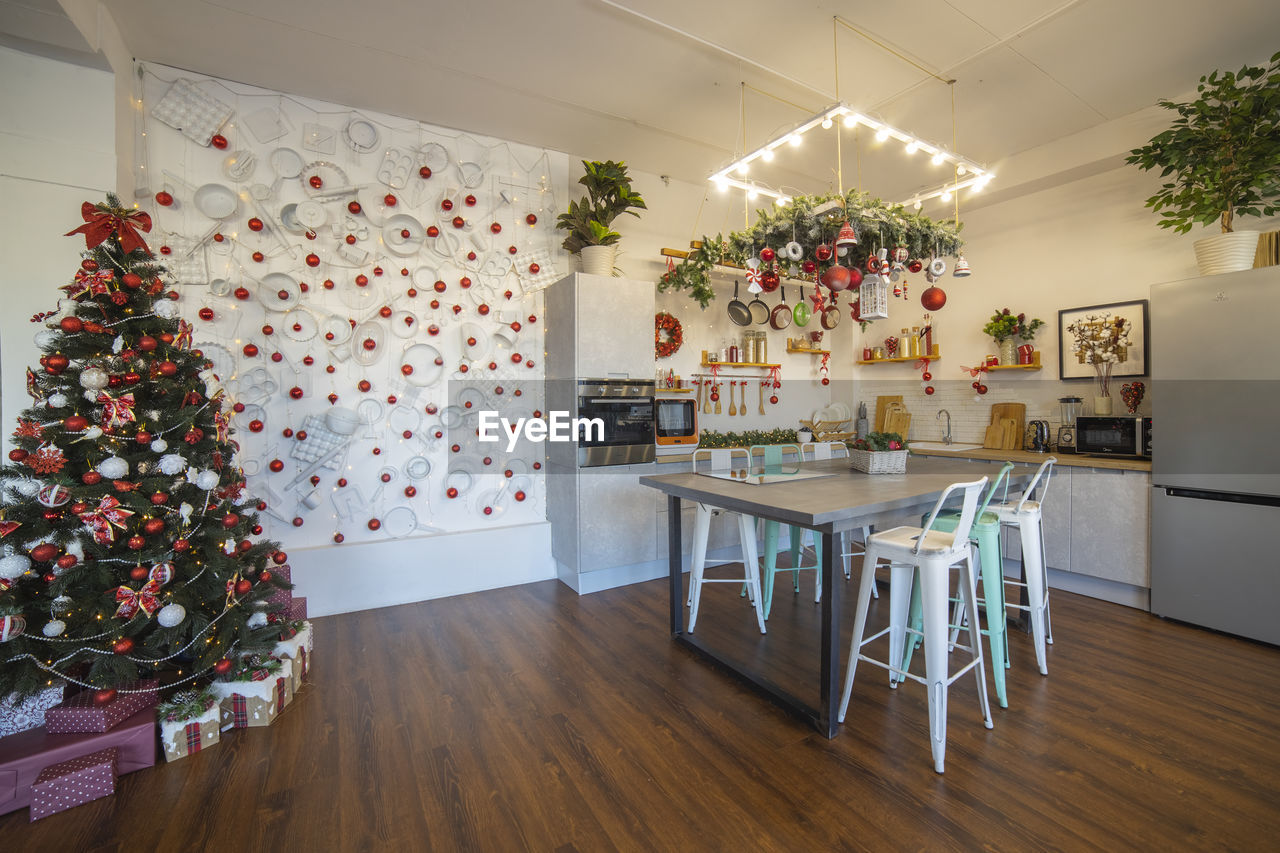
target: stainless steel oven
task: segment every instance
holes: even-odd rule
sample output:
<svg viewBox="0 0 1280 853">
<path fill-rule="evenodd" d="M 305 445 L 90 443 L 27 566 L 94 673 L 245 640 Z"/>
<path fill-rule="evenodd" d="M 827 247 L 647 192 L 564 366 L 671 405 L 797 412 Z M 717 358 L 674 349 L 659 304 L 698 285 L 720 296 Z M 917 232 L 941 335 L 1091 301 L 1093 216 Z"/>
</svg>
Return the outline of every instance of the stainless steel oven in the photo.
<svg viewBox="0 0 1280 853">
<path fill-rule="evenodd" d="M 654 401 L 655 383 L 651 380 L 593 379 L 578 380 L 576 418 L 598 420 L 603 429 L 588 426 L 576 435 L 579 468 L 652 462 L 655 457 Z"/>
</svg>

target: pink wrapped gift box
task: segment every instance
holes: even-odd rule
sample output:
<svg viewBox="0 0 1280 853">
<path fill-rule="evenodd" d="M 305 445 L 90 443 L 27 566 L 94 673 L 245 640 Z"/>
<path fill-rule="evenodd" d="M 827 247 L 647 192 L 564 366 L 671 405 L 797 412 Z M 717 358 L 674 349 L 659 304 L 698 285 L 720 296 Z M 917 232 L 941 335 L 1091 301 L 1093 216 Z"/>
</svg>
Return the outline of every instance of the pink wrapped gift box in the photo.
<svg viewBox="0 0 1280 853">
<path fill-rule="evenodd" d="M 45 725 L 50 734 L 105 732 L 142 710 L 154 707 L 159 702 L 158 681 L 145 679 L 123 685 L 115 699 L 106 705 L 97 705 L 94 701 L 95 691 L 86 690 L 72 696 L 45 712 Z"/>
<path fill-rule="evenodd" d="M 121 775 L 153 766 L 156 759 L 156 718 L 154 709 L 148 708 L 137 713 L 109 731 L 102 733 L 50 734 L 42 727 L 0 739 L 0 815 L 17 810 L 30 804 L 33 783 L 41 771 L 48 766 L 112 747 L 118 750 L 117 773 Z"/>
<path fill-rule="evenodd" d="M 291 601 L 289 619 L 292 621 L 307 619 L 307 601 L 306 597 L 293 597 Z"/>
<path fill-rule="evenodd" d="M 273 587 L 273 591 L 267 599 L 267 611 L 272 612 L 282 611 L 288 614 L 293 597 L 291 589 L 279 589 Z M 287 583 L 291 583 L 291 570 L 289 564 L 284 564 L 272 569 L 272 574 Z"/>
<path fill-rule="evenodd" d="M 118 748 L 110 747 L 103 750 L 48 766 L 42 770 L 31 787 L 30 820 L 34 821 L 65 810 L 114 794 L 117 771 Z"/>
<path fill-rule="evenodd" d="M 45 711 L 63 701 L 65 683 L 60 682 L 18 702 L 13 694 L 0 700 L 0 737 L 11 735 L 44 725 Z"/>
</svg>

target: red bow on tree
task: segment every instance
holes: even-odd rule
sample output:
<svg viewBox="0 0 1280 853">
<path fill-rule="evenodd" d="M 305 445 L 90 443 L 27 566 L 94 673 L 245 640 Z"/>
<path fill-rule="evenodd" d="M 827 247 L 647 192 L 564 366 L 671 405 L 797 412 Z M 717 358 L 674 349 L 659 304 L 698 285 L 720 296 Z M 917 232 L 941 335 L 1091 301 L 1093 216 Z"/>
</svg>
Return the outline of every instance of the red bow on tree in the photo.
<svg viewBox="0 0 1280 853">
<path fill-rule="evenodd" d="M 73 282 L 60 288 L 71 297 L 78 298 L 83 295 L 94 296 L 109 292 L 109 286 L 114 278 L 112 271 L 108 270 L 87 271 L 81 269 L 75 273 Z"/>
<path fill-rule="evenodd" d="M 64 236 L 79 234 L 85 235 L 87 249 L 93 249 L 112 236 L 116 236 L 122 249 L 126 254 L 140 248 L 149 253 L 149 248 L 137 231 L 138 227 L 144 232 L 150 232 L 152 225 L 150 215 L 143 211 L 112 207 L 102 203 L 95 205 L 84 201 L 81 212 L 85 223 Z"/>
<path fill-rule="evenodd" d="M 174 572 L 172 563 L 162 562 L 154 565 L 149 573 L 148 580 L 138 592 L 127 586 L 121 586 L 116 589 L 116 599 L 118 606 L 115 617 L 130 619 L 141 609 L 149 618 L 161 606 L 157 595 L 163 585 L 173 577 Z"/>
<path fill-rule="evenodd" d="M 113 526 L 124 529 L 127 519 L 135 513 L 121 507 L 120 502 L 114 497 L 108 495 L 102 497 L 97 508 L 80 514 L 79 517 L 92 532 L 96 543 L 101 544 L 108 544 L 114 541 L 115 534 Z"/>
<path fill-rule="evenodd" d="M 124 394 L 114 398 L 100 390 L 96 402 L 103 407 L 102 411 L 106 421 L 105 426 L 112 427 L 136 421 L 136 417 L 133 409 L 135 405 L 135 398 L 132 392 Z"/>
</svg>

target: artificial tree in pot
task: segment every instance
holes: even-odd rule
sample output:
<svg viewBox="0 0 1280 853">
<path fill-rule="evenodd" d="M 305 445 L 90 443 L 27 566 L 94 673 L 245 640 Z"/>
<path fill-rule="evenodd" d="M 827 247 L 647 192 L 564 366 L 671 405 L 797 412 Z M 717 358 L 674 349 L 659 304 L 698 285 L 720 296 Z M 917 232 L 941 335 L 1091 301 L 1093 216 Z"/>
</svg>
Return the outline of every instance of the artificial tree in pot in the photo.
<svg viewBox="0 0 1280 853">
<path fill-rule="evenodd" d="M 1280 211 L 1280 53 L 1276 53 L 1265 67 L 1245 66 L 1237 72 L 1215 72 L 1200 78 L 1197 98 L 1184 103 L 1162 100 L 1158 104 L 1179 114 L 1169 129 L 1153 137 L 1146 146 L 1132 150 L 1125 161 L 1144 170 L 1159 169 L 1167 181 L 1145 204 L 1161 215 L 1160 226 L 1187 234 L 1194 225 L 1220 223 L 1222 233 L 1196 242 L 1195 247 L 1201 273 L 1206 275 L 1251 268 L 1258 243 L 1258 231 L 1234 230 L 1236 216 L 1271 216 Z"/>
<path fill-rule="evenodd" d="M 584 174 L 578 181 L 587 188 L 587 196 L 577 201 L 571 201 L 566 212 L 560 214 L 557 220 L 557 228 L 569 232 L 562 245 L 570 254 L 580 254 L 584 272 L 602 275 L 612 275 L 617 245 L 622 236 L 610 228 L 611 223 L 624 212 L 639 217 L 636 211 L 647 207 L 640 194 L 632 189 L 625 162 L 583 161 Z"/>
</svg>

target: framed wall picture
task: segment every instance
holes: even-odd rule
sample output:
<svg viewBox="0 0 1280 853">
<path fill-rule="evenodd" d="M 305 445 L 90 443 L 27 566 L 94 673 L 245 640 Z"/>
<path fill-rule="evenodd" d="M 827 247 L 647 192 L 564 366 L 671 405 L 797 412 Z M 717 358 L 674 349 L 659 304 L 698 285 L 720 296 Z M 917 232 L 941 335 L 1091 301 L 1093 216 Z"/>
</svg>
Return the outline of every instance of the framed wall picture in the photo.
<svg viewBox="0 0 1280 853">
<path fill-rule="evenodd" d="M 1149 370 L 1148 301 L 1144 299 L 1059 310 L 1058 314 L 1059 336 L 1059 378 L 1063 380 L 1078 379 L 1095 379 L 1095 368 L 1080 354 L 1072 349 L 1078 334 L 1101 335 L 1107 333 L 1103 326 L 1123 317 L 1130 325 L 1127 337 L 1127 344 L 1117 350 L 1118 360 L 1111 373 L 1112 378 L 1148 376 Z"/>
</svg>

